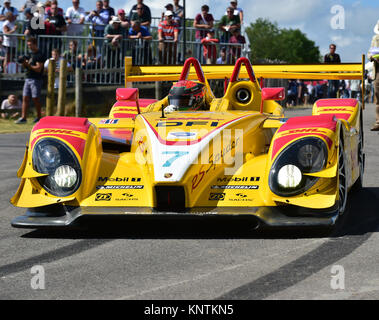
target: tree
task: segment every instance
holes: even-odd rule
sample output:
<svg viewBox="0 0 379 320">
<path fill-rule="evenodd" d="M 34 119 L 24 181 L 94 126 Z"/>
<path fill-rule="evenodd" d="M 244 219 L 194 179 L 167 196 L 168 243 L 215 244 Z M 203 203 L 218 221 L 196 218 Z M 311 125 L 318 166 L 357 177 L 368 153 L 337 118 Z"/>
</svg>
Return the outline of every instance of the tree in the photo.
<svg viewBox="0 0 379 320">
<path fill-rule="evenodd" d="M 255 22 L 250 24 L 251 25 L 245 29 L 251 45 L 251 60 L 255 63 L 270 60 L 277 60 L 288 63 L 316 63 L 321 61 L 321 57 L 319 49 L 315 44 L 315 42 L 307 38 L 307 36 L 298 29 L 280 29 L 276 23 L 272 23 L 267 19 L 258 18 Z"/>
</svg>

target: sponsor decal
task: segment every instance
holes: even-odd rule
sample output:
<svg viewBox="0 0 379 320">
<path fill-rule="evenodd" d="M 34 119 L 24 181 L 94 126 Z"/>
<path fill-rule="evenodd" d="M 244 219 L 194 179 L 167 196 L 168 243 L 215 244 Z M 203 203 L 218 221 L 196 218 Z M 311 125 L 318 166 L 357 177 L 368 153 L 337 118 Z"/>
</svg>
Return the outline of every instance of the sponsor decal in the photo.
<svg viewBox="0 0 379 320">
<path fill-rule="evenodd" d="M 60 129 L 42 129 L 38 130 L 38 132 L 39 135 L 50 134 L 58 134 L 74 136 L 80 136 L 80 133 L 77 132 L 72 130 Z"/>
<path fill-rule="evenodd" d="M 255 181 L 259 181 L 260 179 L 260 177 L 222 177 L 217 179 L 217 182 L 242 182 Z"/>
<path fill-rule="evenodd" d="M 341 111 L 346 111 L 350 112 L 354 111 L 352 109 L 340 108 L 336 107 L 338 108 L 329 108 L 321 107 L 323 112 L 328 111 L 334 111 L 332 112 Z"/>
<path fill-rule="evenodd" d="M 136 201 L 139 199 L 132 194 L 128 193 L 123 193 L 122 196 L 123 196 L 122 198 L 118 197 L 113 200 L 117 201 Z"/>
<path fill-rule="evenodd" d="M 181 139 L 196 138 L 197 134 L 196 132 L 169 132 L 167 138 L 168 139 Z"/>
<path fill-rule="evenodd" d="M 95 201 L 110 201 L 112 197 L 112 193 L 96 193 L 95 197 Z"/>
<path fill-rule="evenodd" d="M 259 189 L 259 186 L 257 185 L 215 185 L 211 186 L 211 189 Z"/>
<path fill-rule="evenodd" d="M 131 177 L 99 177 L 98 180 L 98 182 L 140 182 L 141 180 L 141 178 Z"/>
<path fill-rule="evenodd" d="M 238 193 L 235 195 L 241 198 L 246 198 L 247 196 L 247 195 L 242 193 Z"/>
<path fill-rule="evenodd" d="M 117 124 L 119 121 L 119 119 L 103 119 L 99 121 L 99 124 Z"/>
<path fill-rule="evenodd" d="M 170 167 L 173 163 L 175 161 L 181 157 L 189 154 L 189 152 L 187 151 L 166 151 L 162 152 L 162 155 L 171 155 L 171 156 L 163 165 L 163 167 Z"/>
<path fill-rule="evenodd" d="M 211 193 L 209 199 L 210 200 L 219 201 L 223 201 L 225 198 L 225 193 Z"/>
<path fill-rule="evenodd" d="M 185 125 L 186 127 L 197 126 L 207 126 L 209 123 L 209 126 L 213 127 L 217 127 L 219 122 L 217 121 L 189 121 L 185 122 L 179 121 L 161 121 L 157 123 L 156 127 L 174 127 L 181 126 Z"/>
<path fill-rule="evenodd" d="M 283 136 L 295 134 L 304 133 L 309 133 L 316 134 L 314 133 L 322 134 L 326 134 L 328 133 L 324 130 L 321 130 L 317 128 L 309 128 L 305 129 L 293 129 L 289 130 L 281 135 Z"/>
<path fill-rule="evenodd" d="M 208 117 L 169 117 L 166 119 L 170 121 L 173 120 L 197 120 L 195 121 L 204 120 L 206 121 L 210 120 L 217 121 L 222 121 L 226 119 L 219 119 Z M 164 121 L 160 119 L 159 119 L 159 121 Z"/>
<path fill-rule="evenodd" d="M 207 169 L 203 171 L 203 166 L 200 167 L 198 174 L 195 175 L 192 180 L 192 187 L 191 191 L 193 192 L 197 187 L 203 179 L 206 174 L 213 168 L 215 171 L 216 167 L 216 163 L 217 163 L 222 159 L 224 159 L 224 156 L 229 153 L 234 149 L 235 149 L 238 144 L 240 140 L 239 136 L 235 141 L 233 141 L 230 143 L 214 156 L 212 153 L 209 158 L 209 165 Z"/>
<path fill-rule="evenodd" d="M 171 178 L 173 174 L 171 173 L 166 173 L 165 172 L 164 177 L 168 179 L 169 178 Z"/>
<path fill-rule="evenodd" d="M 237 193 L 236 196 L 238 198 L 231 198 L 227 200 L 231 201 L 248 202 L 252 202 L 253 200 L 253 199 L 248 197 L 246 194 L 242 193 Z"/>
<path fill-rule="evenodd" d="M 102 190 L 110 190 L 127 189 L 142 189 L 145 187 L 142 185 L 99 185 L 95 187 L 97 188 L 95 189 Z"/>
<path fill-rule="evenodd" d="M 133 197 L 133 194 L 125 193 L 121 194 L 126 197 Z"/>
</svg>

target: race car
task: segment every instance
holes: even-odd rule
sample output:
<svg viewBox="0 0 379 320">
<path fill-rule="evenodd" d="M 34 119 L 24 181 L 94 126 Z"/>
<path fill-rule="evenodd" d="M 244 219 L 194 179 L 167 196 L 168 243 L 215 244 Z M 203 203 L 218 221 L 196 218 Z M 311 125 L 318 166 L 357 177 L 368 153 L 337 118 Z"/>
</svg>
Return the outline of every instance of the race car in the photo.
<svg viewBox="0 0 379 320">
<path fill-rule="evenodd" d="M 107 118 L 44 117 L 33 128 L 18 175 L 21 179 L 20 186 L 11 201 L 14 206 L 27 208 L 25 215 L 17 217 L 11 222 L 12 226 L 21 228 L 68 227 L 80 223 L 82 218 L 121 216 L 131 217 L 150 216 L 210 216 L 251 217 L 257 227 L 331 227 L 346 210 L 349 189 L 361 186 L 364 168 L 362 106 L 356 99 L 322 99 L 315 102 L 311 116 L 285 118 L 282 106 L 277 102 L 285 98 L 285 88 L 262 88 L 254 73 L 251 63 L 247 58 L 240 58 L 234 68 L 223 97 L 215 98 L 199 62 L 192 57 L 185 62 L 179 78 L 163 100 L 140 99 L 138 88 L 119 88 L 116 92 L 116 101 Z M 191 69 L 195 70 L 197 81 L 187 80 Z M 239 79 L 242 66 L 247 78 Z"/>
</svg>

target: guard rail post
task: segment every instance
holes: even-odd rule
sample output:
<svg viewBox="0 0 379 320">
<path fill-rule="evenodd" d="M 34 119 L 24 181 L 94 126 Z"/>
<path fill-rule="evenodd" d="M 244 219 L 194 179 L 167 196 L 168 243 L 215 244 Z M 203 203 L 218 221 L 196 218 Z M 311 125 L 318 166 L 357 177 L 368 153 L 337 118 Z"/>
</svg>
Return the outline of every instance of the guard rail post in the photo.
<svg viewBox="0 0 379 320">
<path fill-rule="evenodd" d="M 62 59 L 60 63 L 59 82 L 58 96 L 57 113 L 58 116 L 64 116 L 65 114 L 66 91 L 67 71 L 67 61 L 66 59 Z"/>
<path fill-rule="evenodd" d="M 77 117 L 81 117 L 83 112 L 82 109 L 82 103 L 83 101 L 82 96 L 83 98 L 82 91 L 82 86 L 83 72 L 82 68 L 77 67 L 75 70 L 75 116 Z"/>
<path fill-rule="evenodd" d="M 56 64 L 55 60 L 50 59 L 48 67 L 48 82 L 47 86 L 46 107 L 46 116 L 50 116 L 52 115 L 54 111 L 55 97 L 55 87 L 54 89 L 55 80 Z"/>
</svg>

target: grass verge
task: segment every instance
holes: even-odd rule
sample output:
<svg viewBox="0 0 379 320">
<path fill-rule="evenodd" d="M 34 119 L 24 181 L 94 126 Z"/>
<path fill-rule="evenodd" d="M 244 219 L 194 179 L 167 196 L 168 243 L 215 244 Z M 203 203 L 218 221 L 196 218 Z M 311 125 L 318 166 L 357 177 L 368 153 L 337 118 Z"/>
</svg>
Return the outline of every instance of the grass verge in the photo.
<svg viewBox="0 0 379 320">
<path fill-rule="evenodd" d="M 31 117 L 27 119 L 27 123 L 23 124 L 15 124 L 15 119 L 0 119 L 0 134 L 5 133 L 13 133 L 26 132 L 30 132 L 34 125 L 33 120 L 35 119 Z"/>
</svg>

